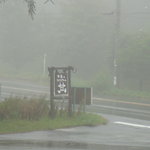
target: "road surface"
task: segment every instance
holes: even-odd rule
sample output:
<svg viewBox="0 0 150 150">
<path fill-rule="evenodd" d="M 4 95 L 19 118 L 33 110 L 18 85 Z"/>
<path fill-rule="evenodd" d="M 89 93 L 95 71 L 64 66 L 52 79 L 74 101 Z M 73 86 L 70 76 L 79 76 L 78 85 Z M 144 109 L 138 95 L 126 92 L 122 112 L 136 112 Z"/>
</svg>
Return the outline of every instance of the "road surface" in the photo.
<svg viewBox="0 0 150 150">
<path fill-rule="evenodd" d="M 145 121 L 141 120 L 122 117 L 113 116 L 109 115 L 102 115 L 105 117 L 109 120 L 109 124 L 100 126 L 92 127 L 80 127 L 64 129 L 59 129 L 51 131 L 42 131 L 26 133 L 10 134 L 4 135 L 0 135 L 0 149 L 7 150 L 11 149 L 12 150 L 16 150 L 20 148 L 22 149 L 20 150 L 27 150 L 31 149 L 34 150 L 38 149 L 45 150 L 51 149 L 56 150 L 62 150 L 66 149 L 75 150 L 101 150 L 99 149 L 106 150 L 142 150 L 149 150 L 150 148 L 150 121 Z"/>
<path fill-rule="evenodd" d="M 103 114 L 102 115 L 109 120 L 108 124 L 106 125 L 94 127 L 81 127 L 65 129 L 60 129 L 52 131 L 42 131 L 26 133 L 10 134 L 4 135 L 0 135 L 0 149 L 5 150 L 30 150 L 28 149 L 37 150 L 67 150 L 65 149 L 74 150 L 134 150 L 150 150 L 150 106 L 148 102 L 121 101 L 117 100 L 113 100 L 101 99 L 99 98 L 94 100 L 92 105 L 86 107 L 87 111 Z M 26 84 L 18 82 L 1 81 L 2 86 L 7 94 L 13 90 L 18 92 L 22 91 L 28 94 L 30 93 L 36 93 L 40 92 L 41 93 L 48 92 L 48 87 L 39 86 L 30 84 Z"/>
</svg>

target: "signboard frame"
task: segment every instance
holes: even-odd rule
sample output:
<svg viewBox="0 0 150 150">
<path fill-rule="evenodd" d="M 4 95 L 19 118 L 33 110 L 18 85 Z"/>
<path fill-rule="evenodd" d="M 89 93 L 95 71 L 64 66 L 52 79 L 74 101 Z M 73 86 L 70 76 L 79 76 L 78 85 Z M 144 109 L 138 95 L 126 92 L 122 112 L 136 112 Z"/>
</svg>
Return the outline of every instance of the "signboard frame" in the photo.
<svg viewBox="0 0 150 150">
<path fill-rule="evenodd" d="M 69 67 L 48 67 L 49 74 L 50 78 L 50 100 L 51 114 L 53 117 L 54 109 L 54 99 L 68 99 L 68 111 L 70 116 L 72 113 L 72 109 L 71 94 L 71 71 L 72 71 L 75 69 L 71 66 L 67 66 Z M 56 78 L 56 73 L 60 73 L 61 76 L 63 76 L 64 73 L 67 77 L 66 76 L 66 81 L 67 93 L 66 94 L 62 93 L 63 94 L 59 93 L 61 94 L 56 93 L 56 81 L 55 82 Z M 59 88 L 61 88 L 62 85 L 63 84 L 65 83 L 63 82 L 57 82 L 61 85 L 59 85 L 60 86 Z M 63 77 L 61 78 L 60 76 L 60 79 L 64 78 Z M 61 89 L 60 89 L 60 93 L 61 91 Z M 58 87 L 57 85 L 57 89 Z M 64 89 L 63 90 L 64 92 Z"/>
</svg>

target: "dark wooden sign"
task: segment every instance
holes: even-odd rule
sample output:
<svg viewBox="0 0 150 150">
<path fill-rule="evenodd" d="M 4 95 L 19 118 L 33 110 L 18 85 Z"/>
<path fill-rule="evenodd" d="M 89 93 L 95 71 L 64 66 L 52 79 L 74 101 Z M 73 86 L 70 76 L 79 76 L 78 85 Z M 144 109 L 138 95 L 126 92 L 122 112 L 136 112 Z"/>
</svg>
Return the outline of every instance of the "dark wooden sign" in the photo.
<svg viewBox="0 0 150 150">
<path fill-rule="evenodd" d="M 75 70 L 74 69 L 74 68 L 70 66 L 68 67 L 50 67 L 48 68 L 50 79 L 50 94 L 51 110 L 53 114 L 54 110 L 54 99 L 68 99 L 69 104 L 68 111 L 70 115 L 72 111 L 71 92 L 71 71 Z"/>
</svg>

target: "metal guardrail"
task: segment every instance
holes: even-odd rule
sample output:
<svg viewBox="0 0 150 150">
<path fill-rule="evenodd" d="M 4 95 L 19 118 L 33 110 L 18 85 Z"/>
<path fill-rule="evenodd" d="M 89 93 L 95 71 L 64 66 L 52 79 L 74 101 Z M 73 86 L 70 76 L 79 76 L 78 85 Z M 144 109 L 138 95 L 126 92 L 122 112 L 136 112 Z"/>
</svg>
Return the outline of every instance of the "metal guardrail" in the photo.
<svg viewBox="0 0 150 150">
<path fill-rule="evenodd" d="M 24 98 L 22 97 L 30 98 L 34 97 L 38 98 L 43 96 L 47 98 L 48 100 L 50 93 L 49 95 L 49 91 L 48 89 L 44 90 L 40 90 L 35 88 L 36 89 L 22 88 L 18 88 L 10 86 L 6 86 L 0 85 L 0 100 L 3 100 L 9 97 L 19 97 Z"/>
</svg>

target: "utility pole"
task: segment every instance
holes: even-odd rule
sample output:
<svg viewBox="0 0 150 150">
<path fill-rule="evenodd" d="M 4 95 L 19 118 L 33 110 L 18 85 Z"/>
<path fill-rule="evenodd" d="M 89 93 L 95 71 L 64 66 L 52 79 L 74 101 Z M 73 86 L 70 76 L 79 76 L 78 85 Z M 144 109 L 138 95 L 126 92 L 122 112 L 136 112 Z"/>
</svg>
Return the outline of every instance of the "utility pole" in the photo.
<svg viewBox="0 0 150 150">
<path fill-rule="evenodd" d="M 118 79 L 117 70 L 118 72 L 117 65 L 117 58 L 116 60 L 117 56 L 117 53 L 119 49 L 120 37 L 120 23 L 121 7 L 121 0 L 116 0 L 116 4 L 115 17 L 115 26 L 114 41 L 113 56 L 113 85 L 116 87 L 118 87 Z"/>
<path fill-rule="evenodd" d="M 47 54 L 45 53 L 44 52 L 43 59 L 43 77 L 45 77 L 46 69 L 46 58 Z"/>
</svg>

